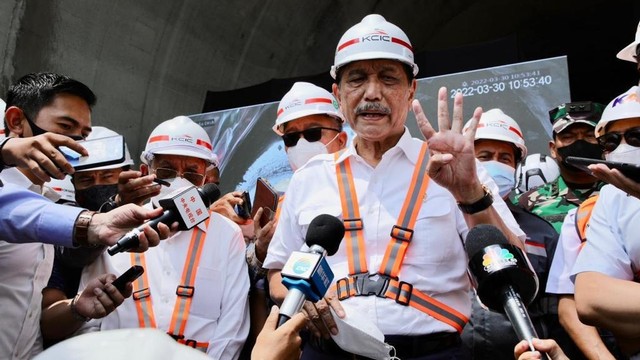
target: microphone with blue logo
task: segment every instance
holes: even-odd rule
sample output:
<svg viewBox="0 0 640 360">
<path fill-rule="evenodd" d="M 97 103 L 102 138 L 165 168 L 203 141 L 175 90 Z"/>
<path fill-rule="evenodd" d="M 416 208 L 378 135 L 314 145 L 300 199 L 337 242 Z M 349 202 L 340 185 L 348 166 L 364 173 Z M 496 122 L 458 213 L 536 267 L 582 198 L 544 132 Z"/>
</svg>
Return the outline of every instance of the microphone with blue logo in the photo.
<svg viewBox="0 0 640 360">
<path fill-rule="evenodd" d="M 334 216 L 323 214 L 313 219 L 308 228 L 305 240 L 306 246 L 300 251 L 294 251 L 288 259 L 281 272 L 282 282 L 289 291 L 282 304 L 278 321 L 278 328 L 302 309 L 305 300 L 316 302 L 323 298 L 333 279 L 334 275 L 326 260 L 326 256 L 331 256 L 335 254 L 345 233 L 345 229 L 342 221 Z"/>
</svg>

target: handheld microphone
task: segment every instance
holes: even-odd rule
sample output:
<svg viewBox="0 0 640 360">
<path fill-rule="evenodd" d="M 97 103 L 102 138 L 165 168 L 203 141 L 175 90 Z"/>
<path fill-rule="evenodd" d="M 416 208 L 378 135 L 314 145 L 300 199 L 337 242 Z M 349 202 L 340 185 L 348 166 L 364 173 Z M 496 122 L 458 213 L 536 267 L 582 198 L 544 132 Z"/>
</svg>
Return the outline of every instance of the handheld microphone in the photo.
<svg viewBox="0 0 640 360">
<path fill-rule="evenodd" d="M 337 251 L 341 241 L 344 236 L 345 230 L 343 222 L 334 216 L 323 214 L 313 219 L 308 228 L 304 243 L 310 248 L 306 251 L 296 251 L 292 253 L 281 271 L 283 284 L 289 290 L 282 304 L 278 321 L 278 327 L 287 321 L 301 309 L 306 299 L 315 302 L 321 299 L 329 288 L 334 276 L 326 260 L 326 256 L 333 256 Z"/>
<path fill-rule="evenodd" d="M 532 338 L 538 337 L 528 313 L 527 308 L 538 292 L 538 279 L 523 251 L 516 246 L 509 244 L 505 236 L 499 229 L 491 225 L 483 224 L 476 226 L 469 231 L 465 244 L 465 248 L 469 259 L 469 269 L 476 286 L 478 296 L 482 303 L 492 311 L 506 314 L 514 329 L 518 338 L 527 341 L 531 350 L 535 350 L 532 344 Z"/>
<path fill-rule="evenodd" d="M 179 189 L 170 194 L 165 198 L 159 200 L 159 205 L 165 210 L 161 215 L 128 232 L 114 245 L 107 250 L 108 254 L 112 256 L 118 253 L 137 247 L 139 243 L 139 236 L 143 231 L 144 227 L 148 226 L 157 231 L 158 224 L 162 223 L 169 226 L 173 223 L 177 221 L 179 225 L 177 230 L 181 231 L 188 230 L 210 217 L 208 209 L 209 205 L 220 197 L 220 192 L 218 188 L 215 184 L 205 184 L 201 189 L 194 186 L 186 188 Z"/>
</svg>

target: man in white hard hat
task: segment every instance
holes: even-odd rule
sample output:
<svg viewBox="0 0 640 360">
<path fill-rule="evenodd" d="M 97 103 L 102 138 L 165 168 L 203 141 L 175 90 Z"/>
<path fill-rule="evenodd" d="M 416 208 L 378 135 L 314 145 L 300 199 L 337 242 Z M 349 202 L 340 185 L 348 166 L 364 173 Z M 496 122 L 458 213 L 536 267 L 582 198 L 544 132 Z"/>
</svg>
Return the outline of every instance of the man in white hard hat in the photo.
<svg viewBox="0 0 640 360">
<path fill-rule="evenodd" d="M 640 329 L 638 325 L 640 318 L 637 305 L 640 298 L 640 288 L 638 274 L 640 267 L 640 242 L 637 235 L 640 231 L 640 198 L 610 184 L 603 187 L 592 211 L 586 233 L 587 241 L 580 253 L 572 272 L 575 282 L 575 296 L 576 306 L 580 320 L 586 324 L 601 327 L 609 330 L 614 334 L 621 349 L 632 358 L 636 358 L 640 352 Z M 596 135 L 599 143 L 603 148 L 606 160 L 640 165 L 640 87 L 634 86 L 611 101 L 604 110 L 602 117 L 596 128 Z M 609 175 L 622 176 L 618 170 L 609 170 L 605 164 L 588 166 L 597 175 Z"/>
<path fill-rule="evenodd" d="M 134 283 L 133 296 L 103 320 L 88 323 L 89 327 L 103 330 L 136 327 L 155 327 L 166 331 L 180 343 L 200 349 L 215 359 L 236 359 L 248 334 L 249 325 L 247 297 L 249 288 L 244 242 L 239 227 L 228 219 L 211 211 L 209 219 L 190 230 L 179 232 L 162 242 L 155 249 L 136 256 L 121 253 L 113 256 L 105 254 L 83 272 L 80 289 L 86 280 L 106 271 L 122 275 L 131 265 L 142 265 L 146 272 Z M 200 187 L 204 184 L 206 170 L 212 161 L 212 148 L 209 137 L 205 130 L 186 116 L 179 116 L 160 124 L 151 132 L 141 157 L 142 163 L 141 172 L 169 182 L 152 201 L 165 195 L 173 190 L 193 185 Z"/>
<path fill-rule="evenodd" d="M 482 110 L 477 108 L 469 135 L 462 135 L 462 94 L 455 97 L 452 124 L 448 116 L 446 88 L 439 91 L 439 133 L 430 126 L 418 102 L 414 100 L 417 69 L 409 39 L 402 30 L 379 15 L 369 15 L 345 33 L 338 43 L 331 75 L 336 79 L 333 92 L 347 121 L 356 134 L 352 144 L 342 153 L 316 156 L 293 175 L 264 267 L 278 273 L 292 252 L 301 249 L 309 223 L 315 216 L 325 213 L 343 218 L 348 231 L 338 252 L 327 259 L 335 275 L 336 286 L 318 303 L 305 303 L 304 310 L 311 320 L 309 326 L 314 334 L 304 347 L 302 359 L 352 359 L 354 353 L 366 352 L 367 356 L 390 356 L 382 353 L 370 354 L 367 346 L 374 337 L 367 334 L 341 342 L 350 344 L 348 353 L 327 338 L 331 335 L 340 336 L 329 306 L 342 318 L 351 313 L 359 313 L 374 322 L 385 336 L 385 341 L 395 347 L 399 358 L 427 358 L 435 356 L 465 357 L 459 335 L 470 313 L 469 282 L 466 273 L 467 262 L 462 243 L 470 227 L 484 223 L 494 224 L 502 230 L 511 243 L 521 247 L 524 236 L 499 195 L 495 184 L 483 169 L 477 169 L 473 149 L 473 135 Z M 407 114 L 412 107 L 427 142 L 412 138 L 405 126 Z M 281 302 L 287 293 L 282 285 L 270 283 L 271 295 Z M 401 214 L 416 214 L 409 219 Z"/>
<path fill-rule="evenodd" d="M 640 73 L 640 21 L 635 34 L 635 40 L 617 53 L 617 58 L 627 61 L 636 63 L 637 69 Z"/>
<path fill-rule="evenodd" d="M 498 186 L 500 195 L 505 200 L 511 212 L 523 231 L 527 234 L 525 249 L 532 266 L 538 277 L 540 290 L 545 288 L 550 265 L 557 243 L 558 235 L 550 223 L 540 217 L 510 203 L 508 199 L 515 186 L 515 174 L 517 165 L 527 156 L 527 149 L 521 128 L 515 120 L 500 109 L 492 109 L 483 113 L 476 130 L 474 145 L 476 157 Z M 463 342 L 470 350 L 474 359 L 510 358 L 518 339 L 508 318 L 503 314 L 492 312 L 482 307 L 472 292 L 472 312 L 470 320 L 462 335 Z M 549 309 L 548 304 L 555 304 L 555 301 L 549 301 L 544 291 L 539 291 L 532 303 L 528 305 L 528 311 L 539 337 L 548 338 L 553 327 L 560 328 L 557 317 L 557 308 Z M 463 129 L 464 134 L 472 124 L 469 120 Z"/>
</svg>

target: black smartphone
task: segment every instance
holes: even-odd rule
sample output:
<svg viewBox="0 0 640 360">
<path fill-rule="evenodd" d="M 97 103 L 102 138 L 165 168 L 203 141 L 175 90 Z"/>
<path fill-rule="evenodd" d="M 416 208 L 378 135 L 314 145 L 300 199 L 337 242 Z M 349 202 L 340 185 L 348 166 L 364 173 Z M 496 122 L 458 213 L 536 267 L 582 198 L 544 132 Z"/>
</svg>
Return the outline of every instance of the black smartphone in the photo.
<svg viewBox="0 0 640 360">
<path fill-rule="evenodd" d="M 588 166 L 592 164 L 603 164 L 611 169 L 615 169 L 619 170 L 622 174 L 631 179 L 637 182 L 640 182 L 640 165 L 633 164 L 627 163 L 616 162 L 604 160 L 569 156 L 566 159 L 567 163 L 575 166 L 585 171 L 590 173 Z"/>
<path fill-rule="evenodd" d="M 59 149 L 76 171 L 115 164 L 123 162 L 125 157 L 125 142 L 123 136 L 119 135 L 77 142 L 81 145 L 88 151 L 89 156 L 82 156 L 78 153 L 65 146 L 61 146 Z"/>
<path fill-rule="evenodd" d="M 251 212 L 252 208 L 250 196 L 248 192 L 244 191 L 241 196 L 242 200 L 243 200 L 242 204 L 239 204 L 235 206 L 235 210 L 237 215 L 244 219 L 249 219 L 251 216 Z"/>
<path fill-rule="evenodd" d="M 135 280 L 144 273 L 144 268 L 138 265 L 134 265 L 124 273 L 114 280 L 112 284 L 122 293 L 124 292 L 127 283 L 131 282 Z"/>
</svg>

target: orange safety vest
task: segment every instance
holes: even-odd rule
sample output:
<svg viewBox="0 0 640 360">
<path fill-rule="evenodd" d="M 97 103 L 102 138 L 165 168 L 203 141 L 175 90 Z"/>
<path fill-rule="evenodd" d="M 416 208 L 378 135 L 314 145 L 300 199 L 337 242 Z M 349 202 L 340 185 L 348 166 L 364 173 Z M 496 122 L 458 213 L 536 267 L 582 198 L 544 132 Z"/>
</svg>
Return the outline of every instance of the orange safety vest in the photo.
<svg viewBox="0 0 640 360">
<path fill-rule="evenodd" d="M 581 203 L 577 209 L 575 217 L 575 222 L 576 230 L 579 236 L 581 242 L 580 249 L 586 244 L 586 232 L 589 225 L 589 221 L 594 207 L 599 195 L 595 195 L 590 197 Z"/>
<path fill-rule="evenodd" d="M 343 216 L 349 272 L 347 277 L 338 280 L 334 288 L 340 301 L 353 296 L 367 296 L 374 295 L 391 299 L 402 306 L 411 306 L 444 323 L 448 324 L 460 332 L 468 321 L 468 318 L 456 310 L 416 289 L 409 283 L 399 280 L 399 273 L 408 247 L 412 240 L 414 231 L 413 229 L 429 183 L 429 177 L 426 171 L 428 160 L 426 143 L 424 143 L 414 170 L 410 187 L 405 198 L 397 223 L 391 229 L 391 238 L 377 274 L 370 274 L 367 268 L 363 224 L 360 214 L 349 157 L 341 163 L 337 162 L 340 153 L 335 154 L 337 180 L 340 194 Z"/>
<path fill-rule="evenodd" d="M 195 291 L 195 279 L 206 236 L 206 232 L 196 227 L 192 231 L 191 240 L 185 261 L 180 283 L 177 287 L 176 292 L 176 300 L 170 325 L 167 333 L 180 343 L 200 350 L 206 352 L 209 346 L 209 342 L 200 342 L 190 339 L 185 339 L 184 332 L 188 318 L 191 304 Z M 134 299 L 138 315 L 139 327 L 143 328 L 148 327 L 155 328 L 157 327 L 154 314 L 147 272 L 146 272 L 133 283 L 133 290 L 132 298 Z M 144 253 L 131 253 L 131 263 L 134 265 L 140 265 L 146 268 L 146 259 Z M 205 221 L 205 227 L 208 228 L 210 218 Z"/>
</svg>

